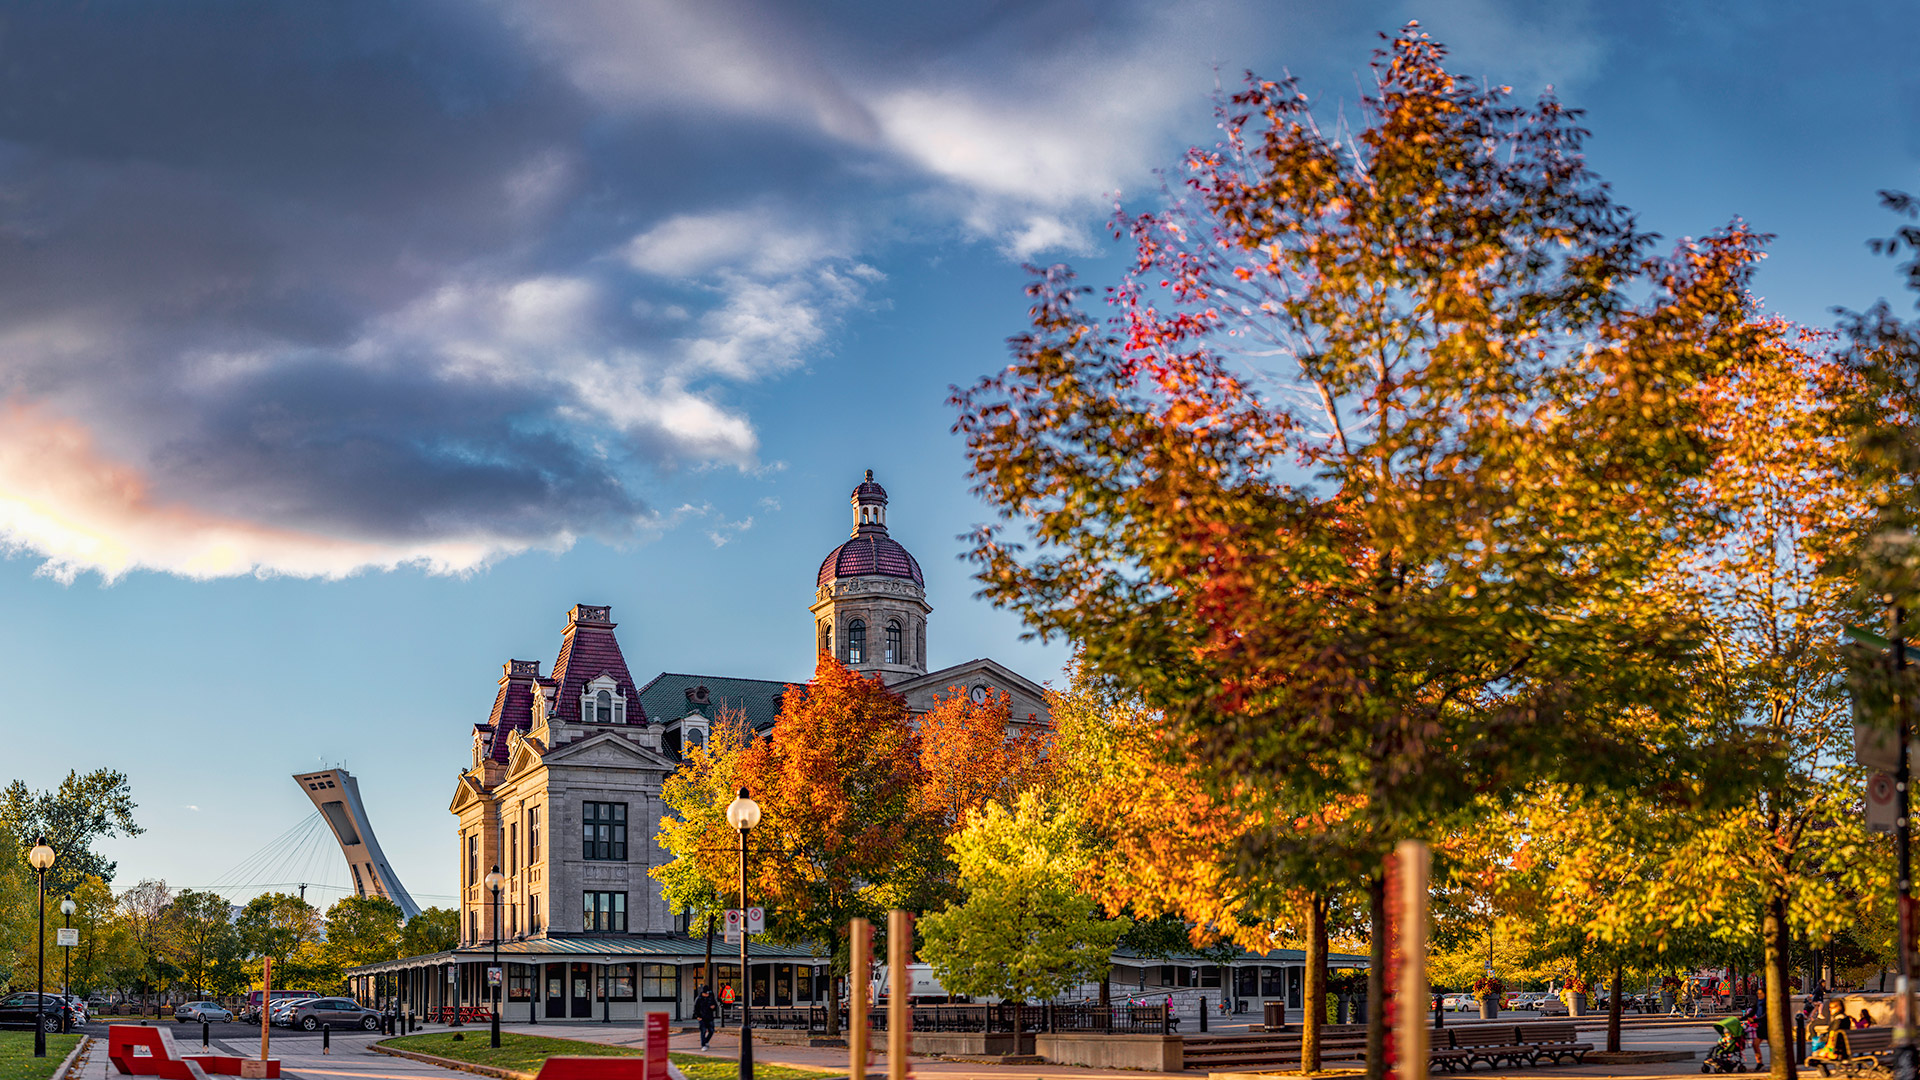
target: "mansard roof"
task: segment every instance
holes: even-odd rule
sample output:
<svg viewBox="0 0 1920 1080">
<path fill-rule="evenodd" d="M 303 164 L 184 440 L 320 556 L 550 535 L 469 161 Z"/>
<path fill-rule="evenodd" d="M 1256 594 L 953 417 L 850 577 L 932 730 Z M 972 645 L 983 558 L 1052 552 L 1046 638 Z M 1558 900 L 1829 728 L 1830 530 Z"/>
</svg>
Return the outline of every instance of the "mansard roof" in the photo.
<svg viewBox="0 0 1920 1080">
<path fill-rule="evenodd" d="M 510 733 L 514 730 L 527 730 L 531 728 L 536 683 L 539 679 L 539 661 L 509 660 L 504 665 L 499 687 L 487 726 L 493 735 L 488 746 L 488 756 L 496 762 L 505 763 L 509 756 L 508 746 Z"/>
<path fill-rule="evenodd" d="M 570 612 L 560 652 L 553 668 L 553 678 L 558 685 L 552 716 L 563 722 L 580 723 L 579 697 L 588 683 L 604 674 L 614 679 L 616 690 L 627 700 L 626 723 L 630 726 L 647 724 L 647 713 L 641 702 L 626 662 L 613 632 L 617 624 L 611 621 L 609 606 L 576 605 Z"/>
<path fill-rule="evenodd" d="M 662 672 L 640 689 L 640 699 L 650 716 L 665 721 L 681 717 L 696 708 L 710 719 L 717 720 L 723 707 L 742 710 L 754 731 L 764 731 L 772 727 L 779 710 L 779 699 L 790 685 L 804 685 L 804 680 L 794 684 L 773 680 Z M 702 686 L 708 689 L 706 705 L 697 705 L 688 694 Z"/>
</svg>

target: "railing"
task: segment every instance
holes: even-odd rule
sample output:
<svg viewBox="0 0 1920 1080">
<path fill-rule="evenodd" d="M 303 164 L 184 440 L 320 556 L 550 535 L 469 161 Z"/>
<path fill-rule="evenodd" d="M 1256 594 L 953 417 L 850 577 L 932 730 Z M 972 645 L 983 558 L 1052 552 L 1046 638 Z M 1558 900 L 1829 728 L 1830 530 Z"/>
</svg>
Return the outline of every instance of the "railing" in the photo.
<svg viewBox="0 0 1920 1080">
<path fill-rule="evenodd" d="M 1165 1005 L 1084 1004 L 1032 1005 L 997 1004 L 993 1005 L 921 1005 L 912 1008 L 913 1030 L 927 1032 L 975 1032 L 1005 1034 L 1032 1034 L 1053 1031 L 1164 1034 L 1178 1031 L 1178 1017 L 1169 1022 Z M 752 1008 L 753 1027 L 825 1033 L 829 1028 L 826 1006 Z M 870 1030 L 887 1031 L 888 1014 L 884 1001 L 870 1008 L 868 1018 Z M 721 1006 L 715 1021 L 719 1028 L 736 1027 L 739 1022 L 739 1005 Z M 849 1009 L 840 1008 L 840 1031 L 845 1031 L 852 1023 Z"/>
</svg>

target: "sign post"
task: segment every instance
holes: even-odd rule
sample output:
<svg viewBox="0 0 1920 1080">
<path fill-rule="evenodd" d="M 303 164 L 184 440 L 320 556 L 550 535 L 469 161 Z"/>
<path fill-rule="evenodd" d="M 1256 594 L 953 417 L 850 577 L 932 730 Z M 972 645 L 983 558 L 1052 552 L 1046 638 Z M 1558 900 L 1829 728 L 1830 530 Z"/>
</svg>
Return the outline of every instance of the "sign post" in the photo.
<svg viewBox="0 0 1920 1080">
<path fill-rule="evenodd" d="M 269 1018 L 272 1000 L 272 970 L 273 962 L 271 957 L 263 957 L 262 1002 L 260 1016 L 261 1031 L 260 1052 L 260 1059 L 263 1063 L 268 1060 L 270 1036 Z"/>
<path fill-rule="evenodd" d="M 79 930 L 69 928 L 61 928 L 56 930 L 56 945 L 62 947 L 74 947 L 79 945 Z"/>
<path fill-rule="evenodd" d="M 652 1011 L 646 1014 L 644 1080 L 669 1080 L 669 1030 L 668 1017 L 665 1012 Z"/>
</svg>

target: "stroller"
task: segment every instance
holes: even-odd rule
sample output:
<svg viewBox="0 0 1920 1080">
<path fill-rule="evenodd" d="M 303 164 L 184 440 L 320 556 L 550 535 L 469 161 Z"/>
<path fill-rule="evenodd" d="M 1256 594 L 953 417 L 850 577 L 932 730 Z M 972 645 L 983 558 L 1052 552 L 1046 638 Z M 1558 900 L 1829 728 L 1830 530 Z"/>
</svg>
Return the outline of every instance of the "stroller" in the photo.
<svg viewBox="0 0 1920 1080">
<path fill-rule="evenodd" d="M 1718 1042 L 1706 1055 L 1701 1066 L 1701 1073 L 1743 1073 L 1748 1070 L 1744 1058 L 1746 1043 L 1745 1025 L 1738 1017 L 1730 1017 L 1718 1022 L 1713 1026 L 1721 1033 Z"/>
</svg>

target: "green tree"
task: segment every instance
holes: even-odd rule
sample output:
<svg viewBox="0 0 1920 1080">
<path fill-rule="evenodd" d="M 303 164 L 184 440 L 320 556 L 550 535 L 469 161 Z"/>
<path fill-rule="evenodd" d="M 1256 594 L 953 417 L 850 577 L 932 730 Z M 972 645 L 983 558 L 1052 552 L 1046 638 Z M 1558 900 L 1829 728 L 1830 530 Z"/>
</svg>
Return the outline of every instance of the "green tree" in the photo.
<svg viewBox="0 0 1920 1080">
<path fill-rule="evenodd" d="M 167 916 L 174 895 L 162 880 L 142 880 L 120 896 L 119 915 L 134 944 L 133 966 L 128 973 L 128 984 L 144 997 L 161 991 L 180 975 L 180 969 L 168 959 L 169 946 Z"/>
<path fill-rule="evenodd" d="M 401 954 L 407 956 L 427 955 L 452 950 L 459 942 L 458 911 L 435 906 L 424 909 L 406 922 L 401 932 Z"/>
<path fill-rule="evenodd" d="M 302 953 L 302 947 L 318 943 L 322 932 L 322 922 L 319 913 L 303 899 L 291 894 L 272 892 L 257 896 L 247 903 L 235 923 L 247 954 L 255 959 L 272 958 L 277 972 L 275 984 L 288 985 L 318 965 L 310 955 Z M 295 965 L 295 956 L 302 956 L 303 963 Z"/>
<path fill-rule="evenodd" d="M 1258 791 L 1273 804 L 1238 840 L 1245 863 L 1266 878 L 1307 882 L 1337 849 L 1371 876 L 1376 954 L 1385 936 L 1380 861 L 1398 838 L 1443 836 L 1487 793 L 1513 797 L 1542 779 L 1642 787 L 1689 768 L 1690 731 L 1675 731 L 1655 755 L 1613 733 L 1622 711 L 1684 717 L 1700 630 L 1684 609 L 1645 587 L 1650 568 L 1702 512 L 1694 481 L 1714 459 L 1700 420 L 1700 383 L 1743 359 L 1756 340 L 1747 288 L 1761 239 L 1739 222 L 1662 257 L 1581 158 L 1578 117 L 1549 96 L 1527 108 L 1446 68 L 1444 49 L 1411 26 L 1377 56 L 1374 86 L 1347 128 L 1323 130 L 1295 82 L 1253 79 L 1220 110 L 1224 142 L 1188 154 L 1185 187 L 1165 210 L 1129 220 L 1136 270 L 1118 286 L 1116 325 L 1101 325 L 1077 311 L 1070 274 L 1054 269 L 1034 285 L 1033 328 L 1012 340 L 1013 364 L 954 397 L 977 491 L 1001 520 L 979 531 L 972 553 L 984 594 L 1040 635 L 1077 642 L 1092 670 L 1139 692 L 1184 738 L 1167 742 L 1223 800 Z M 1370 1071 L 1384 1069 L 1383 965 L 1374 965 Z M 1344 817 L 1303 829 L 1298 823 L 1341 799 Z"/>
<path fill-rule="evenodd" d="M 143 965 L 139 945 L 108 883 L 98 876 L 89 875 L 75 887 L 71 894 L 76 903 L 73 925 L 79 933 L 79 943 L 72 951 L 72 986 L 75 993 L 88 994 L 120 989 L 132 985 Z"/>
<path fill-rule="evenodd" d="M 699 851 L 700 845 L 729 832 L 723 813 L 740 788 L 736 762 L 752 736 L 742 711 L 724 707 L 715 721 L 706 744 L 686 749 L 684 765 L 662 783 L 662 800 L 671 813 L 662 817 L 660 836 L 662 846 L 675 853 Z M 706 956 L 701 978 L 702 985 L 713 985 L 713 935 L 726 910 L 737 903 L 737 881 L 721 876 L 725 870 L 712 858 L 676 857 L 651 870 L 669 907 L 691 913 L 690 927 L 706 939 Z"/>
<path fill-rule="evenodd" d="M 170 954 L 196 995 L 206 995 L 233 984 L 240 970 L 243 953 L 241 938 L 232 918 L 231 905 L 220 894 L 186 889 L 174 896 L 166 914 L 166 937 Z"/>
<path fill-rule="evenodd" d="M 1011 810 L 994 801 L 969 813 L 964 828 L 950 840 L 965 901 L 919 919 L 923 942 L 920 952 L 950 992 L 972 996 L 996 995 L 1012 1001 L 1043 1000 L 1085 981 L 1104 981 L 1110 972 L 1112 951 L 1132 924 L 1128 918 L 1106 918 L 1097 904 L 1074 883 L 1086 871 L 1087 851 L 1074 821 L 1047 805 L 1038 791 L 1017 794 Z"/>
<path fill-rule="evenodd" d="M 326 912 L 326 950 L 339 968 L 346 968 L 391 960 L 401 956 L 403 929 L 406 921 L 400 907 L 391 900 L 381 897 L 348 896 L 335 903 Z"/>
<path fill-rule="evenodd" d="M 133 819 L 136 807 L 127 776 L 114 769 L 99 769 L 84 775 L 72 770 L 55 791 L 32 792 L 18 779 L 0 792 L 0 822 L 10 826 L 26 845 L 43 835 L 56 852 L 56 861 L 46 876 L 49 895 L 68 893 L 90 874 L 111 883 L 116 865 L 93 850 L 92 846 L 98 839 L 139 836 L 145 830 Z"/>
</svg>

